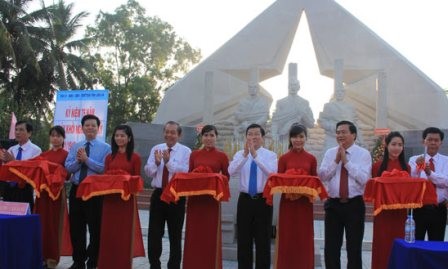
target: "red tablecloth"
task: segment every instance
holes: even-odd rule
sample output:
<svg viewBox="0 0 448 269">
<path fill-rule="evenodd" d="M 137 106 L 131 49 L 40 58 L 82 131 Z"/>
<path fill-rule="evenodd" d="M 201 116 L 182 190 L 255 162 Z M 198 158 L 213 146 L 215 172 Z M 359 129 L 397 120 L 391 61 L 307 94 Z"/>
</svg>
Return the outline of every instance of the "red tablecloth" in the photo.
<svg viewBox="0 0 448 269">
<path fill-rule="evenodd" d="M 171 180 L 161 195 L 161 200 L 162 200 L 168 203 L 178 201 L 180 196 L 210 195 L 218 201 L 228 201 L 230 198 L 230 192 L 228 186 L 228 180 L 226 176 L 216 173 L 201 173 L 176 173 Z"/>
<path fill-rule="evenodd" d="M 272 205 L 273 194 L 278 193 L 282 193 L 280 204 L 278 225 L 277 226 L 276 248 L 274 260 L 274 268 L 278 269 L 293 268 L 304 268 L 309 269 L 314 268 L 314 239 L 313 216 L 313 203 L 316 198 L 324 199 L 328 197 L 326 190 L 319 178 L 315 176 L 305 175 L 303 170 L 299 169 L 292 169 L 280 174 L 272 174 L 268 179 L 264 189 L 263 195 L 266 199 L 266 203 Z"/>
<path fill-rule="evenodd" d="M 111 175 L 91 175 L 85 178 L 78 187 L 77 193 L 77 197 L 87 200 L 95 196 L 104 196 L 102 214 L 101 230 L 98 263 L 98 268 L 113 268 L 132 269 L 132 258 L 135 257 L 145 256 L 140 223 L 137 207 L 135 195 L 143 189 L 143 181 L 141 177 L 118 173 Z"/>
<path fill-rule="evenodd" d="M 125 201 L 129 200 L 130 196 L 139 192 L 143 190 L 143 181 L 140 176 L 133 176 L 126 174 L 115 174 L 113 175 L 90 175 L 86 177 L 78 187 L 77 192 L 77 197 L 83 199 L 84 201 L 90 199 L 91 197 L 104 195 L 111 194 L 120 194 L 122 199 Z"/>
<path fill-rule="evenodd" d="M 186 231 L 184 247 L 183 269 L 204 268 L 222 268 L 221 225 L 220 201 L 229 201 L 230 195 L 227 176 L 217 173 L 211 173 L 210 169 L 197 167 L 192 173 L 176 173 L 163 192 L 161 198 L 164 201 L 168 203 L 177 201 L 182 196 L 189 196 L 186 217 Z"/>
<path fill-rule="evenodd" d="M 40 157 L 30 160 L 12 161 L 0 166 L 0 180 L 17 182 L 19 186 L 23 186 L 27 183 L 33 187 L 37 197 L 34 212 L 40 215 L 42 226 L 43 257 L 46 262 L 54 265 L 58 264 L 60 255 L 65 256 L 72 254 L 72 248 L 69 235 L 69 226 L 64 183 L 67 177 L 67 172 L 63 166 L 57 163 L 52 162 Z"/>
<path fill-rule="evenodd" d="M 317 176 L 313 176 L 300 174 L 295 174 L 293 172 L 289 173 L 281 174 L 278 173 L 270 175 L 263 191 L 263 195 L 266 199 L 266 204 L 272 205 L 273 194 L 278 193 L 286 193 L 299 194 L 305 196 L 309 198 L 310 202 L 313 202 L 318 196 L 321 200 L 328 197 L 328 195 L 323 184 Z"/>
<path fill-rule="evenodd" d="M 389 173 L 383 173 L 382 177 L 377 177 L 369 180 L 367 183 L 364 194 L 365 201 L 374 203 L 374 215 L 379 214 L 382 210 L 387 209 L 421 208 L 425 204 L 437 204 L 437 198 L 435 189 L 432 183 L 426 179 L 409 177 L 405 171 L 403 175 L 395 171 L 395 174 L 387 172 Z"/>
<path fill-rule="evenodd" d="M 432 183 L 426 179 L 416 178 L 411 178 L 406 171 L 393 170 L 392 172 L 387 171 L 383 172 L 382 176 L 369 180 L 366 186 L 364 197 L 366 201 L 374 203 L 374 220 L 373 231 L 372 254 L 372 269 L 386 269 L 394 238 L 404 238 L 404 224 L 407 215 L 406 208 L 418 208 L 425 204 L 437 203 L 435 189 Z"/>
<path fill-rule="evenodd" d="M 59 164 L 47 161 L 46 159 L 40 158 L 36 158 L 32 160 L 16 161 L 12 161 L 0 166 L 0 180 L 5 181 L 13 181 L 17 182 L 19 186 L 23 186 L 27 183 L 33 187 L 37 197 L 40 197 L 40 192 L 45 189 L 52 200 L 57 200 L 64 186 L 64 183 L 67 176 L 67 171 Z"/>
</svg>

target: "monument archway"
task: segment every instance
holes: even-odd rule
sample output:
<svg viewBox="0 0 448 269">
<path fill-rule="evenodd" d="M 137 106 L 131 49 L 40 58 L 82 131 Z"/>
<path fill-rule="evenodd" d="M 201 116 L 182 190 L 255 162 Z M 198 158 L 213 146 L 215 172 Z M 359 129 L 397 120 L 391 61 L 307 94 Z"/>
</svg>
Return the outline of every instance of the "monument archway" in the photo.
<svg viewBox="0 0 448 269">
<path fill-rule="evenodd" d="M 448 101 L 441 87 L 433 81 L 392 47 L 361 22 L 333 0 L 277 0 L 220 48 L 194 68 L 168 90 L 157 112 L 154 123 L 163 123 L 169 120 L 175 120 L 185 125 L 195 125 L 204 121 L 205 110 L 209 109 L 214 121 L 223 121 L 230 120 L 240 99 L 246 96 L 250 69 L 257 68 L 260 72 L 260 82 L 282 73 L 303 12 L 307 13 L 307 17 L 320 74 L 334 79 L 334 61 L 341 58 L 344 62 L 343 79 L 347 92 L 347 100 L 355 106 L 363 124 L 376 127 L 377 113 L 378 109 L 387 118 L 378 127 L 385 127 L 396 130 L 419 129 L 432 125 L 448 129 L 448 121 L 443 120 L 448 112 Z M 381 83 L 384 96 L 377 107 L 377 83 Z M 212 73 L 212 83 L 206 83 L 206 72 Z M 270 98 L 270 93 L 262 89 L 262 94 Z M 213 106 L 204 105 L 211 101 Z M 431 117 L 427 116 L 431 110 Z"/>
</svg>

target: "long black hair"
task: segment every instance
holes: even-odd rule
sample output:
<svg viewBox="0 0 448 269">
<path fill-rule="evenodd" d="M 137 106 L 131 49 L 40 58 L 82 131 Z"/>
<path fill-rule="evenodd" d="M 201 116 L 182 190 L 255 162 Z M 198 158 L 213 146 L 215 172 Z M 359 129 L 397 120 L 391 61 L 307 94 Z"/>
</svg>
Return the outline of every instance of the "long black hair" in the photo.
<svg viewBox="0 0 448 269">
<path fill-rule="evenodd" d="M 127 160 L 130 161 L 132 157 L 132 155 L 134 151 L 134 142 L 133 133 L 131 127 L 123 124 L 124 125 L 120 125 L 116 126 L 113 132 L 111 139 L 111 141 L 112 159 L 115 158 L 115 157 L 118 152 L 118 146 L 116 142 L 115 141 L 115 135 L 118 130 L 123 130 L 126 134 L 128 136 L 129 140 L 126 147 L 126 152 Z"/>
<path fill-rule="evenodd" d="M 291 138 L 296 136 L 302 133 L 304 133 L 305 137 L 307 137 L 307 129 L 304 125 L 296 123 L 293 123 L 291 127 L 290 126 L 289 135 L 289 144 L 288 148 L 291 149 L 293 147 L 291 142 Z"/>
<path fill-rule="evenodd" d="M 379 168 L 378 173 L 376 176 L 381 176 L 382 172 L 387 170 L 387 166 L 389 159 L 389 154 L 387 146 L 389 145 L 393 138 L 398 137 L 402 140 L 403 144 L 403 149 L 398 158 L 402 170 L 407 171 L 408 169 L 407 165 L 405 161 L 404 142 L 404 138 L 399 132 L 395 131 L 393 131 L 386 136 L 385 140 L 386 144 L 385 148 L 382 162 Z"/>
</svg>

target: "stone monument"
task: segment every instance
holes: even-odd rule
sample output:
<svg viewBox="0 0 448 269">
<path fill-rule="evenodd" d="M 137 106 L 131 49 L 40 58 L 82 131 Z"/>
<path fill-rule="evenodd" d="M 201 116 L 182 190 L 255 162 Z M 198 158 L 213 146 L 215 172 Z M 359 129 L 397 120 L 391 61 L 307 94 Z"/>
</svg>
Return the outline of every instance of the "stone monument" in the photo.
<svg viewBox="0 0 448 269">
<path fill-rule="evenodd" d="M 203 120 L 204 88 L 204 74 L 209 71 L 213 71 L 213 117 L 215 121 L 227 120 L 232 116 L 241 99 L 245 97 L 249 70 L 255 66 L 260 70 L 260 83 L 281 73 L 284 68 L 299 25 L 306 17 L 319 70 L 323 76 L 334 77 L 334 60 L 343 57 L 346 67 L 344 81 L 346 88 L 346 97 L 356 107 L 363 124 L 375 127 L 376 82 L 377 72 L 384 72 L 387 76 L 387 101 L 390 104 L 383 109 L 387 115 L 387 126 L 383 126 L 394 130 L 419 129 L 429 126 L 437 126 L 447 129 L 448 100 L 442 88 L 438 85 L 377 34 L 340 5 L 338 1 L 330 0 L 278 0 L 273 3 L 214 52 L 200 63 L 167 91 L 159 107 L 153 123 L 162 124 L 169 120 L 175 120 L 184 125 L 194 126 Z M 260 89 L 260 94 L 269 97 L 268 93 Z M 427 111 L 432 111 L 431 117 L 427 117 Z M 403 96 L 410 97 L 403 103 Z"/>
<path fill-rule="evenodd" d="M 271 103 L 259 94 L 258 75 L 258 69 L 255 68 L 251 70 L 250 78 L 248 86 L 248 96 L 240 101 L 234 114 L 234 137 L 238 139 L 242 139 L 245 131 L 248 126 L 253 123 L 256 123 L 264 127 L 265 129 L 267 121 L 269 117 L 269 111 Z"/>
<path fill-rule="evenodd" d="M 314 127 L 314 119 L 312 111 L 307 100 L 297 95 L 300 88 L 300 83 L 297 78 L 297 63 L 289 63 L 289 71 L 288 96 L 277 101 L 275 111 L 272 116 L 271 133 L 274 140 L 278 141 L 278 140 L 287 138 L 289 129 L 293 123 L 298 123 L 303 125 L 308 128 Z"/>
<path fill-rule="evenodd" d="M 359 146 L 363 144 L 362 133 L 359 125 L 357 112 L 354 106 L 344 100 L 345 94 L 345 89 L 342 81 L 343 77 L 343 60 L 337 58 L 335 64 L 334 94 L 332 100 L 324 105 L 324 110 L 320 113 L 318 121 L 319 126 L 325 130 L 325 140 L 323 152 L 332 147 L 337 146 L 336 135 L 335 133 L 337 121 L 346 120 L 353 122 L 357 128 L 357 135 L 356 142 Z"/>
</svg>

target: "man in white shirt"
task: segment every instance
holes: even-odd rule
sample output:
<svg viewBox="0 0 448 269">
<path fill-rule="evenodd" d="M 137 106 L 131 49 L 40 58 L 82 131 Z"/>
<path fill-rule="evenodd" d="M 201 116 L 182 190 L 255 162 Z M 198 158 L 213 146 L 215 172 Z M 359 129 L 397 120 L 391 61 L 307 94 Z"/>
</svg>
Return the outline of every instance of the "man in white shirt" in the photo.
<svg viewBox="0 0 448 269">
<path fill-rule="evenodd" d="M 277 172 L 277 154 L 262 147 L 265 133 L 264 129 L 258 124 L 250 124 L 246 130 L 246 141 L 244 149 L 236 153 L 228 168 L 230 176 L 240 175 L 240 181 L 239 186 L 240 194 L 238 199 L 237 212 L 237 228 L 238 236 L 237 240 L 238 264 L 238 268 L 252 268 L 253 260 L 253 243 L 255 239 L 256 253 L 256 269 L 270 268 L 270 241 L 272 230 L 272 206 L 267 206 L 265 198 L 262 197 L 262 193 L 269 175 Z"/>
<path fill-rule="evenodd" d="M 429 127 L 424 130 L 422 136 L 423 140 L 423 144 L 426 148 L 426 155 L 418 155 L 410 158 L 409 163 L 411 170 L 411 177 L 426 178 L 432 182 L 436 188 L 438 205 L 425 205 L 421 208 L 414 210 L 414 217 L 416 225 L 416 240 L 424 240 L 427 232 L 429 241 L 444 241 L 447 218 L 447 208 L 446 206 L 448 186 L 448 156 L 443 155 L 438 152 L 442 144 L 444 138 L 444 134 L 439 128 L 433 127 Z M 424 166 L 424 169 L 419 168 Z"/>
<path fill-rule="evenodd" d="M 325 203 L 325 263 L 327 269 L 340 269 L 340 252 L 343 240 L 344 230 L 346 234 L 347 263 L 347 268 L 362 269 L 362 243 L 364 231 L 365 211 L 365 205 L 363 200 L 363 196 L 365 185 L 371 176 L 371 169 L 372 163 L 370 153 L 365 149 L 356 145 L 355 142 L 357 134 L 357 130 L 354 124 L 349 121 L 341 121 L 336 124 L 336 137 L 338 146 L 328 149 L 323 158 L 319 171 L 319 177 L 326 185 L 330 197 Z"/>
<path fill-rule="evenodd" d="M 19 143 L 11 147 L 7 150 L 1 149 L 0 152 L 0 161 L 6 163 L 10 161 L 17 160 L 25 160 L 33 158 L 37 156 L 42 152 L 40 148 L 36 145 L 31 142 L 30 138 L 32 134 L 33 129 L 32 125 L 25 121 L 18 121 L 15 126 L 15 140 Z M 5 188 L 3 198 L 5 201 L 24 202 L 28 202 L 30 205 L 30 209 L 32 210 L 34 204 L 33 193 L 33 189 L 31 185 L 27 184 L 23 187 L 17 186 L 17 184 L 13 182 L 8 183 L 10 184 L 4 184 Z"/>
<path fill-rule="evenodd" d="M 151 184 L 154 189 L 151 199 L 148 238 L 148 256 L 151 269 L 161 269 L 160 257 L 162 252 L 162 237 L 164 233 L 165 222 L 167 222 L 170 245 L 170 252 L 168 263 L 166 268 L 171 269 L 179 269 L 181 264 L 182 251 L 181 246 L 182 231 L 185 212 L 185 197 L 181 198 L 177 203 L 172 203 L 168 204 L 160 200 L 163 189 L 171 179 L 175 172 L 188 172 L 189 166 L 189 158 L 192 150 L 178 142 L 182 133 L 182 129 L 178 123 L 173 121 L 168 121 L 164 127 L 164 137 L 165 143 L 159 144 L 155 146 L 151 149 L 150 155 L 144 168 L 146 174 L 153 179 Z"/>
</svg>

